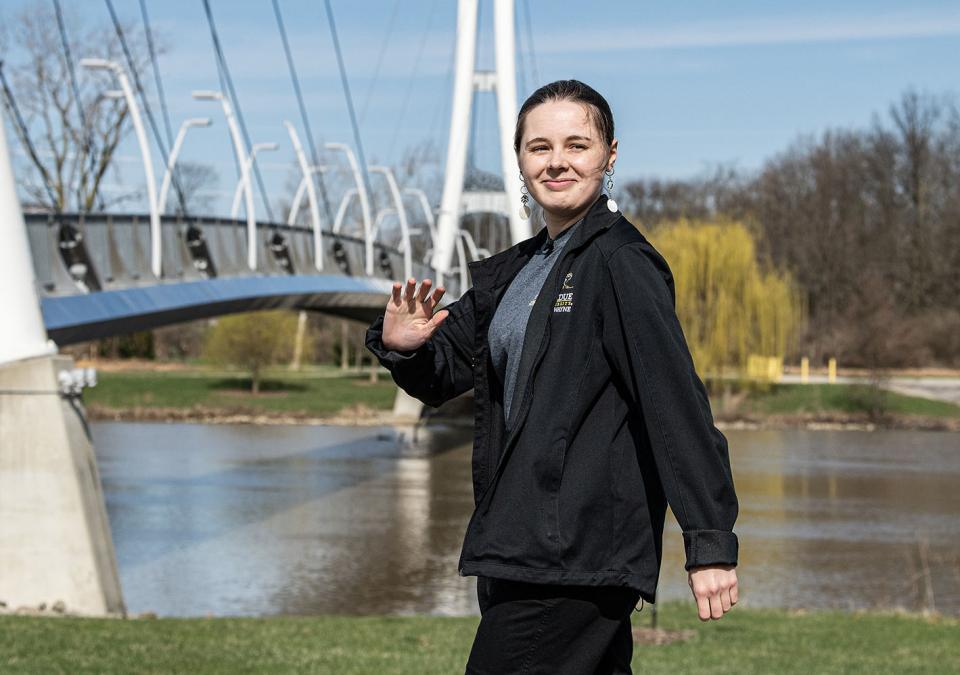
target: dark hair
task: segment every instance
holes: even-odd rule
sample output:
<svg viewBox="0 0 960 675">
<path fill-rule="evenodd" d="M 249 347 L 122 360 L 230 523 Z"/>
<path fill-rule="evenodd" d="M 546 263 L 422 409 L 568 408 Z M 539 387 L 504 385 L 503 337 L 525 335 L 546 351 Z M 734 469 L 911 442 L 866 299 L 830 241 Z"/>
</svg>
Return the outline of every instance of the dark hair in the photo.
<svg viewBox="0 0 960 675">
<path fill-rule="evenodd" d="M 532 109 L 539 105 L 548 101 L 562 101 L 567 100 L 585 104 L 589 113 L 601 135 L 605 140 L 608 146 L 612 143 L 614 136 L 614 122 L 612 113 L 609 105 L 602 95 L 585 83 L 574 79 L 568 80 L 559 80 L 540 87 L 528 97 L 521 107 L 518 116 L 514 139 L 514 146 L 515 152 L 519 153 L 525 118 Z"/>
</svg>

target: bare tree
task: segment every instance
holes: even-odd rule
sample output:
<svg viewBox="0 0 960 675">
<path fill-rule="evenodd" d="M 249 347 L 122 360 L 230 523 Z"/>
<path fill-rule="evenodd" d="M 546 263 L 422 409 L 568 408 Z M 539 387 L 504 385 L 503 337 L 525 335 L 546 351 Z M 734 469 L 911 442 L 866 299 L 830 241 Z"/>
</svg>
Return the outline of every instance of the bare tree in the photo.
<svg viewBox="0 0 960 675">
<path fill-rule="evenodd" d="M 217 170 L 211 165 L 200 163 L 183 161 L 177 163 L 177 173 L 183 198 L 183 204 L 188 211 L 195 213 L 208 213 L 212 211 L 216 198 L 208 192 L 219 184 L 219 176 Z M 171 194 L 167 197 L 170 204 L 170 210 L 177 212 L 181 211 L 179 201 L 175 195 Z"/>
<path fill-rule="evenodd" d="M 100 190 L 118 146 L 130 129 L 126 123 L 129 112 L 124 102 L 104 95 L 116 86 L 109 75 L 84 71 L 79 65 L 80 59 L 87 57 L 105 58 L 125 63 L 113 26 L 106 23 L 87 25 L 82 15 L 68 14 L 66 18 L 68 51 L 72 59 L 79 99 L 75 96 L 70 64 L 58 31 L 56 15 L 48 3 L 29 6 L 11 21 L 4 19 L 8 37 L 0 45 L 11 84 L 13 103 L 22 115 L 26 128 L 22 129 L 12 120 L 8 120 L 23 146 L 29 146 L 27 135 L 36 149 L 36 155 L 28 155 L 32 172 L 19 172 L 20 185 L 29 201 L 53 210 L 100 210 L 109 205 Z M 128 26 L 122 26 L 136 69 L 143 73 L 149 58 L 143 34 Z"/>
</svg>

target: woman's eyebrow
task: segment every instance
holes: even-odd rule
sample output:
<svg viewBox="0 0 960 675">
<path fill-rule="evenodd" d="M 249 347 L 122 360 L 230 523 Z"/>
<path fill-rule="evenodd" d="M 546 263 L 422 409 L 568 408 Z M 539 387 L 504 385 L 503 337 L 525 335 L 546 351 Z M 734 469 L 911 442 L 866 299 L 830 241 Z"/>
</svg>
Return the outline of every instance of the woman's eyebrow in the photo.
<svg viewBox="0 0 960 675">
<path fill-rule="evenodd" d="M 567 137 L 566 142 L 576 140 L 591 141 L 592 139 L 590 137 L 578 135 L 572 135 Z M 537 137 L 527 141 L 526 146 L 536 143 L 549 143 L 549 139 L 542 137 Z"/>
</svg>

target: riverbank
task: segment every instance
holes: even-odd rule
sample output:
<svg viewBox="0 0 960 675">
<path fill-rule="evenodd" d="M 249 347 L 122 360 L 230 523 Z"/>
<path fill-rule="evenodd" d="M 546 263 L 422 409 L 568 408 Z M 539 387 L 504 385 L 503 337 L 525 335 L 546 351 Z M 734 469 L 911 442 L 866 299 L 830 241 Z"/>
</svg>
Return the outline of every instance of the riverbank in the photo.
<svg viewBox="0 0 960 675">
<path fill-rule="evenodd" d="M 345 426 L 365 426 L 396 423 L 390 414 L 397 389 L 387 374 L 381 372 L 374 382 L 368 372 L 342 371 L 332 366 L 314 366 L 299 372 L 276 370 L 266 372 L 259 395 L 250 394 L 249 377 L 242 373 L 179 364 L 139 365 L 98 363 L 99 385 L 84 391 L 83 399 L 92 420 L 195 422 L 207 424 L 329 424 Z M 855 384 L 777 384 L 766 390 L 743 391 L 712 397 L 714 413 L 719 428 L 778 429 L 899 429 L 960 431 L 960 406 Z M 453 402 L 440 409 L 439 416 L 451 424 L 472 425 L 469 403 Z"/>
<path fill-rule="evenodd" d="M 310 672 L 343 674 L 394 673 L 462 673 L 477 628 L 479 617 L 349 617 L 337 616 L 260 618 L 134 619 L 100 619 L 36 617 L 0 615 L 0 670 L 6 673 L 35 672 L 160 673 Z M 960 663 L 960 620 L 936 615 L 873 611 L 857 612 L 756 609 L 740 605 L 718 621 L 700 622 L 691 602 L 667 602 L 658 604 L 658 630 L 649 629 L 651 605 L 633 616 L 635 673 L 826 673 L 871 672 L 927 673 L 955 671 Z"/>
</svg>

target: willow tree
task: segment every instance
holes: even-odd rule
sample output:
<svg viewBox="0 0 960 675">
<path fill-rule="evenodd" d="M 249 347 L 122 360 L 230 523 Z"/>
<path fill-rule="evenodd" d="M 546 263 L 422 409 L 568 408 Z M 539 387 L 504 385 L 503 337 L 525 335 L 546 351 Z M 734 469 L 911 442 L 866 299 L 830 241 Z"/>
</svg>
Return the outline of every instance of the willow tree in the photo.
<svg viewBox="0 0 960 675">
<path fill-rule="evenodd" d="M 676 287 L 677 312 L 698 371 L 702 373 L 717 373 L 727 366 L 734 366 L 742 372 L 751 354 L 784 358 L 794 345 L 805 315 L 801 297 L 789 273 L 765 266 L 758 258 L 754 237 L 743 223 L 730 221 L 704 222 L 680 220 L 658 227 L 650 240 L 667 260 L 673 273 Z"/>
</svg>

